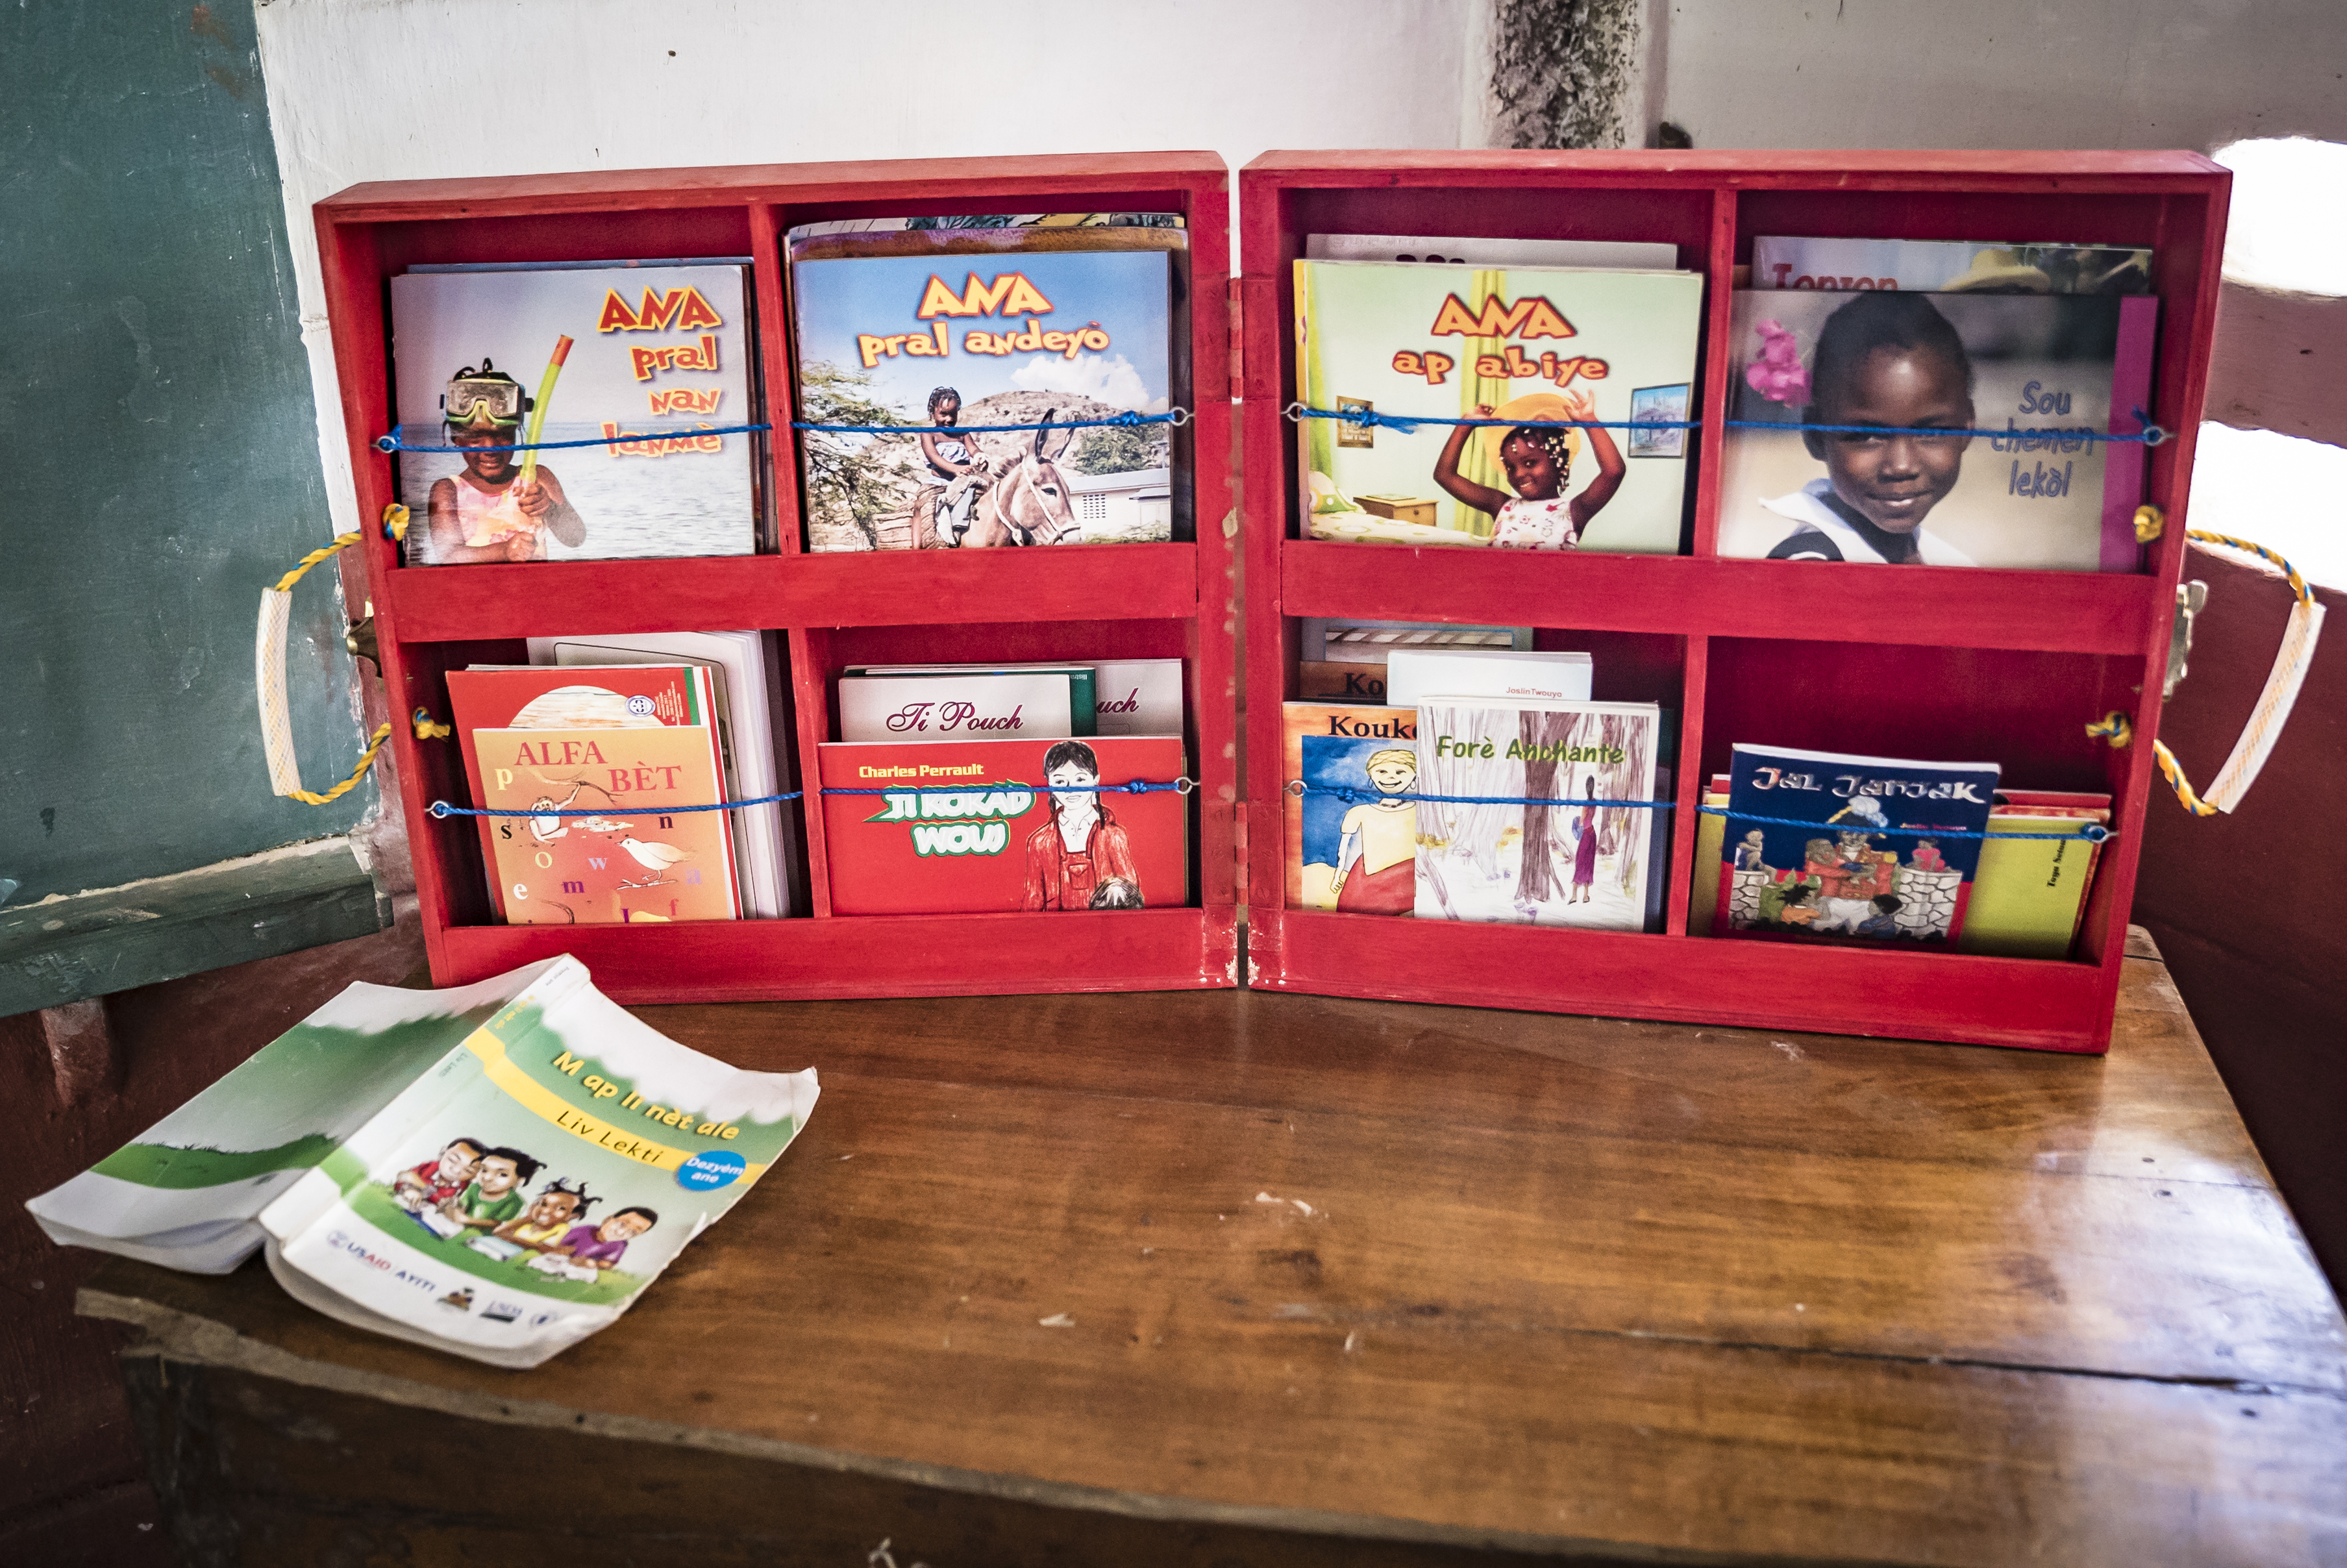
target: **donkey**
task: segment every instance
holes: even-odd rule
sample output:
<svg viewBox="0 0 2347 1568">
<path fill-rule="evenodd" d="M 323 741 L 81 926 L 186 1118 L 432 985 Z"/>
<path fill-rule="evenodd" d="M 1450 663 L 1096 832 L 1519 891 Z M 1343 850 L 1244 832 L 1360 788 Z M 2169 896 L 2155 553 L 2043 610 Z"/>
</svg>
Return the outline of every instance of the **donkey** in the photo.
<svg viewBox="0 0 2347 1568">
<path fill-rule="evenodd" d="M 1044 456 L 1045 440 L 1052 432 L 1038 428 L 1030 449 L 1021 453 L 1016 465 L 993 481 L 980 496 L 970 528 L 959 543 L 964 548 L 987 548 L 1009 545 L 1051 545 L 1080 531 L 1067 484 L 1053 460 Z M 1041 423 L 1048 425 L 1056 412 L 1056 408 L 1045 411 Z"/>
</svg>

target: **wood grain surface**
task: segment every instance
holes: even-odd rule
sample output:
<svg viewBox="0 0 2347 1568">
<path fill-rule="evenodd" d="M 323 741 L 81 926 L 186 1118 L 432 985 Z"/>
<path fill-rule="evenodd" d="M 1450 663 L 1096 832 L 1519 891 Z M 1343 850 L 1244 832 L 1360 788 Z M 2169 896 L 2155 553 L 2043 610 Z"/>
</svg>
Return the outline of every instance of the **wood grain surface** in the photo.
<svg viewBox="0 0 2347 1568">
<path fill-rule="evenodd" d="M 174 1505 L 234 1563 L 361 1513 L 425 1562 L 457 1542 L 512 1563 L 630 1561 L 850 1562 L 887 1536 L 900 1563 L 1404 1561 L 1481 1546 L 1611 1561 L 2332 1563 L 2347 1542 L 2347 1329 L 2155 957 L 2129 958 L 2113 1050 L 2102 1059 L 1236 992 L 641 1009 L 671 1036 L 748 1067 L 821 1069 L 826 1093 L 808 1132 L 729 1222 L 696 1244 L 622 1323 L 531 1374 L 500 1372 L 349 1331 L 292 1304 L 257 1267 L 211 1280 L 112 1262 L 82 1294 L 82 1310 L 144 1329 L 134 1388 Z M 593 1494 L 610 1485 L 614 1522 L 591 1542 L 561 1537 L 547 1492 L 424 1499 L 335 1454 L 537 1451 Z M 716 1470 L 662 1493 L 680 1449 Z M 710 1547 L 730 1527 L 764 1555 Z"/>
</svg>

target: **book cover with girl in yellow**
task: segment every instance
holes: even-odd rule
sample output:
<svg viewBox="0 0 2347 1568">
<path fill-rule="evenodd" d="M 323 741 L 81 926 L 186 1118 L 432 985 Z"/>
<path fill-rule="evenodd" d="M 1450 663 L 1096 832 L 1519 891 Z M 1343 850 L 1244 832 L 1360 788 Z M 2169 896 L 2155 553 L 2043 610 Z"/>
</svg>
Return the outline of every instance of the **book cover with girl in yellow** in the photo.
<svg viewBox="0 0 2347 1568">
<path fill-rule="evenodd" d="M 1301 419 L 1304 528 L 1308 537 L 1338 540 L 1664 553 L 1681 548 L 1690 431 L 1686 426 L 1700 329 L 1701 277 L 1686 272 L 1299 261 L 1295 265 L 1297 389 L 1307 408 L 1350 417 Z M 1358 415 L 1495 422 L 1398 427 Z"/>
</svg>

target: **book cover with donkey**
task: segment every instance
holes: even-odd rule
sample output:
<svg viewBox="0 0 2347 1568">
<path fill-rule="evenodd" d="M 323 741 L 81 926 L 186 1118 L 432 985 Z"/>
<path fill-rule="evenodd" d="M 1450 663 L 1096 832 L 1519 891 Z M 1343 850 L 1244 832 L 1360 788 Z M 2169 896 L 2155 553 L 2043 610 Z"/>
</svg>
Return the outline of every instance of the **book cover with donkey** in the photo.
<svg viewBox="0 0 2347 1568">
<path fill-rule="evenodd" d="M 1045 425 L 1165 414 L 1173 407 L 1173 251 L 1144 249 L 820 257 L 792 263 L 800 419 L 814 424 L 867 428 L 798 432 L 809 548 L 819 551 L 1165 541 L 1175 538 L 1182 497 L 1175 477 L 1174 426 L 1163 424 L 980 431 L 972 426 Z"/>
</svg>

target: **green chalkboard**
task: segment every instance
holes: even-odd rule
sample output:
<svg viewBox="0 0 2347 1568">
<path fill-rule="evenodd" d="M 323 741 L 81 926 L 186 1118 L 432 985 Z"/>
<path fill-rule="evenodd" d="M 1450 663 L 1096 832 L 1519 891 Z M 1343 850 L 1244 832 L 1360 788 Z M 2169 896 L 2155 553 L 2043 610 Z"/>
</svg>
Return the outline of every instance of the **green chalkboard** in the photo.
<svg viewBox="0 0 2347 1568">
<path fill-rule="evenodd" d="M 259 590 L 329 535 L 313 397 L 250 4 L 189 5 L 159 0 L 0 5 L 0 56 L 10 67 L 0 103 L 0 876 L 24 884 L 12 904 L 181 871 L 348 828 L 375 799 L 371 783 L 323 809 L 271 795 L 257 723 L 251 650 Z M 363 746 L 333 569 L 323 568 L 298 588 L 289 668 L 303 783 L 315 791 L 344 776 Z"/>
</svg>

